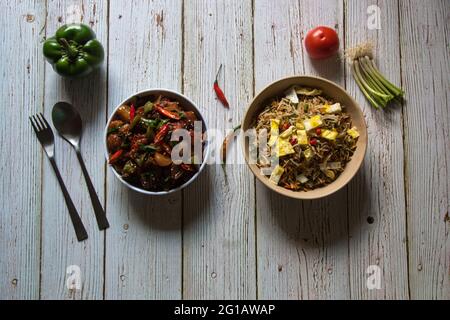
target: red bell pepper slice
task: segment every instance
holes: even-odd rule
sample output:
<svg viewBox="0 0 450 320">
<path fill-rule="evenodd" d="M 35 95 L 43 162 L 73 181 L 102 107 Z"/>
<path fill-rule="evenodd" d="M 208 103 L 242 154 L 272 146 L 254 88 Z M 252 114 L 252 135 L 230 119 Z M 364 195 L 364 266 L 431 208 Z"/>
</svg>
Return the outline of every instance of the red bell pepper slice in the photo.
<svg viewBox="0 0 450 320">
<path fill-rule="evenodd" d="M 132 122 L 135 116 L 136 110 L 134 104 L 132 104 L 130 108 L 130 123 Z"/>
<path fill-rule="evenodd" d="M 109 160 L 110 165 L 111 164 L 115 162 L 119 159 L 123 152 L 123 150 L 121 149 L 117 151 L 112 155 L 111 156 Z"/>
<path fill-rule="evenodd" d="M 179 115 L 170 111 L 167 110 L 158 105 L 155 108 L 156 111 L 165 116 L 171 119 L 178 120 L 180 120 L 181 119 Z"/>
<path fill-rule="evenodd" d="M 170 124 L 166 123 L 168 124 L 163 125 L 160 129 L 156 135 L 154 139 L 154 144 L 157 144 L 161 142 L 167 134 L 170 128 Z"/>
</svg>

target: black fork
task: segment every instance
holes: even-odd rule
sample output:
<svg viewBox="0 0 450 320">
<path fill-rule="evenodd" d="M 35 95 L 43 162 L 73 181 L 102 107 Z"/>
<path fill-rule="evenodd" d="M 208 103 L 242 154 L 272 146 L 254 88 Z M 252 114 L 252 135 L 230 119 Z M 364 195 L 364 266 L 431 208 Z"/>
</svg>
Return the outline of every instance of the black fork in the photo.
<svg viewBox="0 0 450 320">
<path fill-rule="evenodd" d="M 53 168 L 60 186 L 62 190 L 69 213 L 71 220 L 73 224 L 78 241 L 82 241 L 88 238 L 88 236 L 80 217 L 76 209 L 64 183 L 61 176 L 55 161 L 54 154 L 54 136 L 52 130 L 49 125 L 42 113 L 29 117 L 30 121 L 39 141 L 41 144 Z"/>
</svg>

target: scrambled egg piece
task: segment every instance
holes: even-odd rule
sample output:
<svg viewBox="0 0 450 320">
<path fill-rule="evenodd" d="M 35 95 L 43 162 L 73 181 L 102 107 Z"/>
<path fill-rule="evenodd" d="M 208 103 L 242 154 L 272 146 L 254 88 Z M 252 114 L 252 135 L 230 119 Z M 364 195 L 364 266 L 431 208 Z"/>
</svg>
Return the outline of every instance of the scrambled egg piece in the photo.
<svg viewBox="0 0 450 320">
<path fill-rule="evenodd" d="M 310 130 L 322 125 L 321 115 L 316 115 L 308 119 L 304 120 L 303 123 L 305 130 L 309 131 Z"/>
<path fill-rule="evenodd" d="M 309 148 L 307 148 L 303 153 L 305 157 L 306 160 L 308 160 L 312 158 L 313 156 L 313 151 Z"/>
<path fill-rule="evenodd" d="M 336 103 L 332 105 L 324 105 L 322 109 L 321 107 L 321 111 L 328 114 L 338 113 L 342 111 L 342 109 L 340 103 Z"/>
<path fill-rule="evenodd" d="M 308 139 L 307 135 L 306 130 L 297 130 L 297 138 L 298 144 L 303 145 L 307 145 L 308 143 Z"/>
<path fill-rule="evenodd" d="M 296 88 L 296 93 L 299 94 L 309 96 L 314 96 L 322 94 L 322 90 L 314 88 L 314 89 L 303 87 L 298 87 L 300 88 Z"/>
<path fill-rule="evenodd" d="M 308 181 L 310 180 L 303 174 L 301 174 L 297 176 L 296 179 L 298 181 L 303 184 L 307 182 Z"/>
<path fill-rule="evenodd" d="M 355 139 L 359 137 L 359 132 L 358 132 L 356 127 L 352 127 L 352 128 L 347 130 L 347 134 L 348 134 Z"/>
<path fill-rule="evenodd" d="M 268 144 L 270 146 L 274 145 L 276 143 L 279 133 L 279 128 L 280 120 L 276 119 L 270 119 L 271 123 L 270 138 Z"/>
<path fill-rule="evenodd" d="M 295 151 L 293 147 L 289 141 L 289 139 L 284 139 L 280 137 L 279 139 L 278 137 L 277 143 L 275 147 L 276 156 L 279 157 L 280 157 L 295 153 Z"/>
<path fill-rule="evenodd" d="M 285 92 L 286 98 L 290 100 L 291 102 L 295 104 L 299 103 L 299 100 L 296 92 L 295 87 L 291 87 Z"/>
<path fill-rule="evenodd" d="M 305 128 L 302 122 L 297 122 L 296 124 L 296 128 L 302 130 L 306 129 Z"/>
<path fill-rule="evenodd" d="M 270 177 L 269 180 L 276 185 L 278 185 L 279 181 L 281 177 L 284 172 L 284 168 L 279 165 L 277 165 L 272 172 Z"/>
<path fill-rule="evenodd" d="M 329 140 L 335 140 L 338 134 L 338 132 L 334 130 L 330 130 L 324 129 L 323 131 L 322 129 L 321 137 L 322 137 Z"/>
<path fill-rule="evenodd" d="M 324 171 L 324 174 L 329 178 L 333 180 L 335 179 L 335 173 L 331 170 L 328 169 Z"/>
</svg>

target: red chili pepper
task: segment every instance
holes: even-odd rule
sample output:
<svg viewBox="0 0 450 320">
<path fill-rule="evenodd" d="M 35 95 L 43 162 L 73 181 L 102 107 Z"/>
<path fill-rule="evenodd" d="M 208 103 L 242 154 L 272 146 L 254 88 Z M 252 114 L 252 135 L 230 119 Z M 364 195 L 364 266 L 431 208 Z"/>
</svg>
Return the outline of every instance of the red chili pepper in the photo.
<svg viewBox="0 0 450 320">
<path fill-rule="evenodd" d="M 154 139 L 154 143 L 157 144 L 161 142 L 167 134 L 169 130 L 170 126 L 168 123 L 164 125 L 160 128 L 160 129 L 156 135 Z"/>
<path fill-rule="evenodd" d="M 299 141 L 295 138 L 291 138 L 289 142 L 292 144 L 290 145 L 296 145 L 298 142 Z"/>
<path fill-rule="evenodd" d="M 119 159 L 123 152 L 123 150 L 122 149 L 117 151 L 110 157 L 109 162 L 111 164 L 115 162 Z"/>
<path fill-rule="evenodd" d="M 310 144 L 314 146 L 317 144 L 317 139 L 313 138 L 310 140 Z"/>
<path fill-rule="evenodd" d="M 155 108 L 156 111 L 163 115 L 167 117 L 175 120 L 179 120 L 181 119 L 179 115 L 169 111 L 165 109 L 158 105 L 156 105 Z"/>
<path fill-rule="evenodd" d="M 229 104 L 226 98 L 224 93 L 218 84 L 218 77 L 220 72 L 222 68 L 222 64 L 221 64 L 216 75 L 216 77 L 214 83 L 214 90 L 218 99 L 225 107 L 229 108 Z"/>
<path fill-rule="evenodd" d="M 135 112 L 136 112 L 134 104 L 132 104 L 130 108 L 130 123 L 132 122 L 135 116 Z"/>
<path fill-rule="evenodd" d="M 317 128 L 316 130 L 316 134 L 319 135 L 321 134 L 321 128 Z"/>
</svg>

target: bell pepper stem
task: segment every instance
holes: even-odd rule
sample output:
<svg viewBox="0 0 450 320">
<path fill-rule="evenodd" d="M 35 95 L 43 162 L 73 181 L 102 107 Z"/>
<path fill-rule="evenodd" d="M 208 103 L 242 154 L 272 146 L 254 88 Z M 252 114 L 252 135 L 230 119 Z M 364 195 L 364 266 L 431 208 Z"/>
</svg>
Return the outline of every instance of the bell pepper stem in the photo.
<svg viewBox="0 0 450 320">
<path fill-rule="evenodd" d="M 62 45 L 65 49 L 66 50 L 69 57 L 69 58 L 73 59 L 77 57 L 78 55 L 78 50 L 71 45 L 69 43 L 65 38 L 62 38 L 59 40 Z"/>
</svg>

